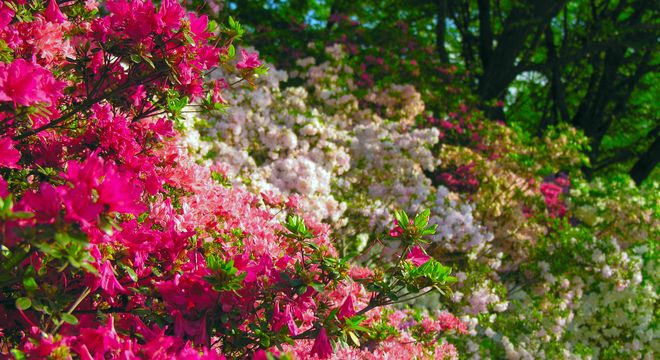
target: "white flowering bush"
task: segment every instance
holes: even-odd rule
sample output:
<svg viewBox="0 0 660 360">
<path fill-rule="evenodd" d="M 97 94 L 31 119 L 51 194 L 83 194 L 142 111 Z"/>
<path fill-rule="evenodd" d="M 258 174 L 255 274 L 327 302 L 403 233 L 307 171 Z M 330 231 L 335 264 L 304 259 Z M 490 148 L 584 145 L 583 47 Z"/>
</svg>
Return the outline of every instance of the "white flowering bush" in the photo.
<svg viewBox="0 0 660 360">
<path fill-rule="evenodd" d="M 435 190 L 423 171 L 435 168 L 437 161 L 430 149 L 438 142 L 438 129 L 411 129 L 409 125 L 424 109 L 418 93 L 410 86 L 393 86 L 387 101 L 375 93 L 370 96 L 396 118 L 384 118 L 368 107 L 360 105 L 357 97 L 352 94 L 351 70 L 340 63 L 344 56 L 339 47 L 327 49 L 333 60 L 315 66 L 313 58 L 298 61 L 306 71 L 298 75 L 308 86 L 286 87 L 280 85 L 290 77 L 284 72 L 271 68 L 268 74 L 260 80 L 256 89 L 245 88 L 227 96 L 230 110 L 214 119 L 198 119 L 190 116 L 187 124 L 190 129 L 188 142 L 201 157 L 226 164 L 227 175 L 238 179 L 254 190 L 272 197 L 287 197 L 301 194 L 301 209 L 316 219 L 332 221 L 336 226 L 348 225 L 345 234 L 358 235 L 350 232 L 358 228 L 383 230 L 392 221 L 389 211 L 398 207 L 414 212 L 429 203 Z M 358 217 L 363 221 L 347 224 L 346 217 Z"/>
</svg>

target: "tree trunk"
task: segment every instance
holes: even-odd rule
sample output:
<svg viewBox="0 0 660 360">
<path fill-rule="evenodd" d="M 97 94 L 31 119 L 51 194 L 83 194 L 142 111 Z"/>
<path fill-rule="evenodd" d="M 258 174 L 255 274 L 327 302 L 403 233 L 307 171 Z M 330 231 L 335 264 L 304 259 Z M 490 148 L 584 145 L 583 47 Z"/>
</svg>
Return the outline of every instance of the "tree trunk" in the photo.
<svg viewBox="0 0 660 360">
<path fill-rule="evenodd" d="M 660 137 L 656 136 L 656 137 L 653 143 L 645 153 L 641 155 L 630 171 L 630 175 L 635 182 L 639 185 L 647 178 L 655 168 L 660 160 Z"/>
<path fill-rule="evenodd" d="M 550 64 L 551 74 L 551 96 L 554 104 L 553 115 L 552 117 L 544 117 L 539 131 L 542 131 L 550 125 L 556 123 L 557 119 L 557 113 L 559 113 L 559 118 L 563 121 L 567 123 L 571 121 L 568 109 L 566 104 L 563 84 L 561 80 L 561 68 L 559 63 L 559 59 L 554 42 L 554 35 L 551 27 L 547 26 L 545 33 L 546 46 L 548 53 L 547 60 Z"/>
<path fill-rule="evenodd" d="M 520 72 L 520 68 L 516 63 L 525 46 L 528 36 L 535 33 L 539 28 L 547 26 L 550 21 L 563 7 L 567 0 L 548 1 L 544 0 L 531 1 L 531 7 L 515 7 L 505 21 L 502 32 L 497 38 L 497 46 L 486 61 L 489 65 L 484 68 L 484 72 L 479 82 L 477 92 L 481 99 L 486 101 L 495 99 L 505 95 L 510 84 Z"/>
<path fill-rule="evenodd" d="M 437 0 L 437 12 L 436 35 L 436 48 L 441 61 L 445 64 L 449 63 L 449 56 L 445 46 L 446 27 L 447 9 L 447 0 Z"/>
</svg>

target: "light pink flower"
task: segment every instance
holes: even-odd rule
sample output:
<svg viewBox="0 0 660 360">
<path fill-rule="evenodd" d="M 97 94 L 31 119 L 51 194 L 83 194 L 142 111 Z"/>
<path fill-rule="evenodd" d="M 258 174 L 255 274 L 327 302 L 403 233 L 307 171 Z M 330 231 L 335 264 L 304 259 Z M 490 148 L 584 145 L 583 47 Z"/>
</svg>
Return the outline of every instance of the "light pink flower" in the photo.
<svg viewBox="0 0 660 360">
<path fill-rule="evenodd" d="M 249 53 L 243 49 L 241 51 L 242 60 L 237 63 L 236 66 L 239 69 L 253 69 L 259 67 L 262 63 L 258 58 L 258 53 Z"/>
</svg>

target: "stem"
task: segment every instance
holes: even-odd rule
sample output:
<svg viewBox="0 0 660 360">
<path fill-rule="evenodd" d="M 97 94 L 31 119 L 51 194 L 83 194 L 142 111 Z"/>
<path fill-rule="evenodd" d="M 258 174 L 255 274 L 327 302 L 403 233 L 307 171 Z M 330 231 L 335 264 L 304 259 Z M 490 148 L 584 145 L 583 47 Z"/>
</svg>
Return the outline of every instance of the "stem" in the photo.
<svg viewBox="0 0 660 360">
<path fill-rule="evenodd" d="M 85 111 L 89 109 L 95 104 L 112 97 L 117 94 L 124 91 L 137 84 L 148 83 L 156 79 L 150 79 L 156 75 L 156 78 L 165 72 L 163 70 L 159 70 L 134 83 L 128 82 L 107 93 L 104 94 L 97 98 L 93 98 L 85 100 L 80 105 L 75 107 L 74 109 L 58 118 L 38 128 L 14 137 L 13 140 L 19 141 L 25 138 L 36 134 L 42 131 L 50 129 L 67 120 L 82 111 Z"/>
<path fill-rule="evenodd" d="M 396 304 L 401 303 L 415 299 L 425 295 L 428 294 L 433 291 L 433 287 L 425 292 L 416 294 L 416 295 L 407 298 L 401 299 L 400 299 L 391 303 L 392 304 Z M 405 295 L 409 295 L 411 294 L 407 294 Z"/>
<path fill-rule="evenodd" d="M 73 312 L 80 304 L 91 292 L 90 288 L 86 287 L 85 289 L 80 295 L 74 303 L 67 312 L 70 316 Z M 51 334 L 55 334 L 62 324 L 61 322 L 60 324 L 56 325 L 54 329 L 52 330 Z"/>
</svg>

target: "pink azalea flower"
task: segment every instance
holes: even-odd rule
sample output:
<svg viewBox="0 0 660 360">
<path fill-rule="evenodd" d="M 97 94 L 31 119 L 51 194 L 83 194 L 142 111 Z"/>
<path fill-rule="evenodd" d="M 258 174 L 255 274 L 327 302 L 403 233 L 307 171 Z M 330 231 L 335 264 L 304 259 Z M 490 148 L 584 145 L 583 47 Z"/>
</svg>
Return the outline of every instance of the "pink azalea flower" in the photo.
<svg viewBox="0 0 660 360">
<path fill-rule="evenodd" d="M 142 204 L 141 199 L 142 191 L 136 182 L 128 180 L 134 177 L 127 174 L 123 174 L 116 171 L 114 167 L 110 167 L 105 173 L 103 182 L 98 188 L 99 197 L 98 202 L 107 206 L 108 211 L 138 215 L 142 212 L 146 210 L 146 206 Z"/>
<path fill-rule="evenodd" d="M 258 349 L 254 354 L 253 353 L 252 360 L 266 360 L 268 359 L 266 351 L 262 349 Z"/>
<path fill-rule="evenodd" d="M 10 64 L 0 63 L 0 101 L 12 101 L 16 107 L 17 104 L 27 106 L 42 102 L 50 104 L 62 96 L 62 92 L 66 83 L 55 80 L 50 72 L 38 65 L 33 64 L 22 59 L 17 59 Z"/>
<path fill-rule="evenodd" d="M 227 88 L 228 88 L 228 86 L 225 80 L 221 79 L 222 80 L 216 81 L 215 80 L 214 85 L 211 95 L 212 93 L 212 101 L 215 103 L 225 104 L 226 102 L 224 98 L 222 96 L 222 91 Z"/>
<path fill-rule="evenodd" d="M 119 293 L 125 293 L 126 289 L 118 282 L 116 278 L 111 264 L 109 260 L 106 260 L 100 267 L 99 271 L 100 281 L 99 286 L 109 294 L 112 298 Z"/>
<path fill-rule="evenodd" d="M 337 316 L 339 319 L 348 318 L 354 316 L 356 312 L 355 311 L 353 296 L 352 294 L 349 294 L 344 302 L 339 309 Z"/>
<path fill-rule="evenodd" d="M 59 195 L 54 187 L 50 184 L 46 183 L 42 183 L 38 193 L 31 191 L 26 193 L 21 200 L 21 204 L 25 205 L 27 208 L 31 209 L 35 216 L 36 221 L 40 223 L 53 223 L 62 207 L 62 203 Z"/>
<path fill-rule="evenodd" d="M 28 358 L 47 358 L 57 347 L 61 346 L 61 340 L 55 340 L 52 335 L 42 336 L 43 332 L 37 327 L 32 327 L 30 330 L 31 335 L 36 338 L 37 336 L 40 340 L 35 343 L 28 341 L 25 345 L 24 351 Z"/>
<path fill-rule="evenodd" d="M 38 84 L 37 79 L 34 75 L 33 65 L 22 59 L 18 59 L 10 64 L 0 64 L 0 101 L 12 101 L 14 104 L 29 105 L 33 103 L 33 99 L 38 97 Z"/>
<path fill-rule="evenodd" d="M 282 204 L 283 200 L 281 196 L 279 196 L 271 191 L 269 189 L 268 191 L 262 192 L 261 191 L 261 196 L 265 204 L 269 206 L 276 207 Z"/>
<path fill-rule="evenodd" d="M 403 235 L 403 230 L 399 225 L 397 220 L 395 218 L 394 223 L 394 228 L 389 231 L 389 235 L 392 237 L 398 237 L 402 235 Z"/>
<path fill-rule="evenodd" d="M 262 63 L 258 58 L 258 53 L 249 53 L 243 49 L 241 51 L 242 60 L 235 65 L 239 69 L 253 69 L 259 67 Z"/>
<path fill-rule="evenodd" d="M 424 264 L 432 258 L 426 254 L 419 246 L 416 246 L 411 249 L 407 255 L 407 260 L 411 261 L 415 266 L 420 266 Z"/>
<path fill-rule="evenodd" d="M 3 2 L 1 3 L 0 4 L 0 28 L 5 28 L 12 20 L 15 14 L 15 13 L 12 9 L 8 7 Z"/>
<path fill-rule="evenodd" d="M 131 102 L 132 105 L 137 107 L 141 105 L 146 96 L 146 92 L 145 88 L 143 84 L 139 84 L 135 89 L 134 93 L 130 96 Z"/>
<path fill-rule="evenodd" d="M 120 339 L 114 327 L 114 320 L 113 316 L 109 316 L 106 326 L 102 326 L 95 329 L 91 328 L 84 328 L 80 330 L 80 334 L 77 339 L 78 345 L 76 350 L 82 358 L 93 359 L 103 359 L 105 354 L 120 348 Z M 95 354 L 94 358 L 91 354 Z"/>
<path fill-rule="evenodd" d="M 195 35 L 194 37 L 198 42 L 202 42 L 206 40 L 212 33 L 207 32 L 208 24 L 208 17 L 205 15 L 198 16 L 198 15 L 192 12 L 188 14 L 188 18 L 190 25 L 190 29 L 191 33 Z"/>
<path fill-rule="evenodd" d="M 85 0 L 85 9 L 88 11 L 98 10 L 98 2 L 95 0 Z"/>
<path fill-rule="evenodd" d="M 17 168 L 15 169 L 21 168 L 17 164 L 21 157 L 20 152 L 14 148 L 13 141 L 9 138 L 0 138 L 0 167 Z"/>
<path fill-rule="evenodd" d="M 317 354 L 320 359 L 325 359 L 330 357 L 333 353 L 333 349 L 329 339 L 325 328 L 321 328 L 318 335 L 315 340 L 309 355 Z"/>
<path fill-rule="evenodd" d="M 181 20 L 185 15 L 185 11 L 181 5 L 177 1 L 171 0 L 164 0 L 161 5 L 159 10 L 155 17 L 157 25 L 161 27 L 166 30 L 176 29 L 180 26 Z"/>
<path fill-rule="evenodd" d="M 452 330 L 456 330 L 458 333 L 465 334 L 467 333 L 467 325 L 462 322 L 451 313 L 445 311 L 441 313 L 438 317 L 438 322 L 440 327 L 442 331 Z"/>
<path fill-rule="evenodd" d="M 299 209 L 301 205 L 300 204 L 301 200 L 299 196 L 294 194 L 289 196 L 285 204 L 286 207 L 291 210 L 297 210 Z"/>
<path fill-rule="evenodd" d="M 52 22 L 61 23 L 67 20 L 67 18 L 61 11 L 58 5 L 56 0 L 50 0 L 48 5 L 44 12 L 44 16 L 47 20 Z"/>
<path fill-rule="evenodd" d="M 540 188 L 541 193 L 548 199 L 555 199 L 563 191 L 561 187 L 553 183 L 543 183 Z"/>
<path fill-rule="evenodd" d="M 157 135 L 160 140 L 167 137 L 173 137 L 175 134 L 172 122 L 166 118 L 159 118 L 156 122 L 149 125 L 149 128 Z"/>
<path fill-rule="evenodd" d="M 275 332 L 278 332 L 285 324 L 288 329 L 291 336 L 295 336 L 298 335 L 299 331 L 298 327 L 293 318 L 291 310 L 291 304 L 286 304 L 284 312 L 281 313 L 279 303 L 276 303 L 274 307 L 273 320 L 272 327 Z"/>
<path fill-rule="evenodd" d="M 4 197 L 3 198 L 9 195 L 8 186 L 7 182 L 0 176 L 0 197 Z"/>
</svg>

